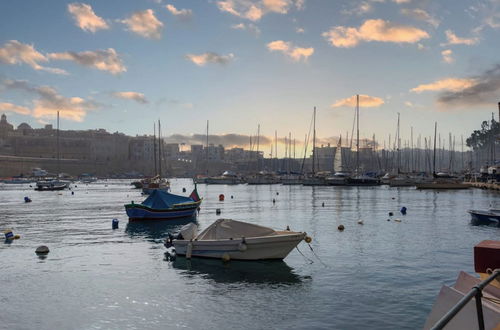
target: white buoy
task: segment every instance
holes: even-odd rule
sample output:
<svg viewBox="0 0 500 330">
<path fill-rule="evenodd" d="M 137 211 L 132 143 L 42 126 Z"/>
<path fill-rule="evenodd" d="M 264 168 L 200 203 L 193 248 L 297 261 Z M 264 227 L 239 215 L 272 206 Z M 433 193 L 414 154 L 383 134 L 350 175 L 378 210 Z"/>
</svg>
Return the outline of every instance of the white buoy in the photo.
<svg viewBox="0 0 500 330">
<path fill-rule="evenodd" d="M 363 225 L 364 224 L 363 220 L 359 219 L 357 222 L 358 224 Z"/>
<path fill-rule="evenodd" d="M 230 256 L 227 252 L 222 255 L 222 259 L 225 263 L 226 262 L 230 261 Z"/>
<path fill-rule="evenodd" d="M 401 219 L 394 219 L 395 222 L 401 222 Z"/>
</svg>

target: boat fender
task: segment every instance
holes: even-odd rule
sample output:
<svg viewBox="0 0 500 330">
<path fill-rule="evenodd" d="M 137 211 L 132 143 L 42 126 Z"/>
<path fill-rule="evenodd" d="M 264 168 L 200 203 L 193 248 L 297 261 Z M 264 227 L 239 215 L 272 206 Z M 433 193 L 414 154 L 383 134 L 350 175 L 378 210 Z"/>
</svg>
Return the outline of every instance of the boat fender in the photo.
<svg viewBox="0 0 500 330">
<path fill-rule="evenodd" d="M 312 238 L 309 236 L 305 236 L 304 241 L 309 244 L 310 243 L 312 242 Z"/>
<path fill-rule="evenodd" d="M 338 230 L 340 231 L 343 231 L 345 229 L 344 224 L 343 226 L 342 224 L 338 226 Z"/>
<path fill-rule="evenodd" d="M 227 252 L 222 255 L 222 260 L 223 262 L 227 262 L 230 261 L 230 256 Z"/>
<path fill-rule="evenodd" d="M 193 247 L 192 239 L 188 244 L 187 246 L 186 257 L 187 259 L 191 259 Z"/>
<path fill-rule="evenodd" d="M 407 208 L 403 206 L 400 211 L 402 215 L 406 215 L 407 211 Z"/>
<path fill-rule="evenodd" d="M 12 230 L 8 229 L 4 231 L 5 237 L 6 240 L 10 240 L 14 238 L 14 234 L 13 234 Z"/>
<path fill-rule="evenodd" d="M 118 229 L 119 225 L 119 220 L 115 218 L 112 221 L 112 229 Z"/>
<path fill-rule="evenodd" d="M 239 251 L 242 252 L 246 251 L 247 250 L 247 246 L 245 238 L 243 236 L 241 243 L 239 243 L 238 248 Z"/>
</svg>

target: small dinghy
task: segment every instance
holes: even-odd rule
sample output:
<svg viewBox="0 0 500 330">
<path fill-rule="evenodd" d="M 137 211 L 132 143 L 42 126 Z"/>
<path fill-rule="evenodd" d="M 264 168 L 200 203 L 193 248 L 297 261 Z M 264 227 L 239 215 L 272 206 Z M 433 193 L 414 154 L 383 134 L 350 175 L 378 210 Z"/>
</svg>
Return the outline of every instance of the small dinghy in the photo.
<svg viewBox="0 0 500 330">
<path fill-rule="evenodd" d="M 196 224 L 191 223 L 181 228 L 180 232 L 175 236 L 169 235 L 166 241 L 165 246 L 169 248 L 173 246 L 177 255 L 186 256 L 186 258 L 196 257 L 211 258 L 216 258 L 226 260 L 260 260 L 273 259 L 282 260 L 303 240 L 310 242 L 311 238 L 307 236 L 305 232 L 294 232 L 289 230 L 279 231 L 267 227 L 229 219 L 219 219 L 199 234 L 196 234 L 197 230 Z"/>
<path fill-rule="evenodd" d="M 472 223 L 477 225 L 484 224 L 489 224 L 496 223 L 499 227 L 500 225 L 500 210 L 498 209 L 494 209 L 490 208 L 489 210 L 468 210 L 467 212 L 471 214 L 472 218 Z"/>
</svg>

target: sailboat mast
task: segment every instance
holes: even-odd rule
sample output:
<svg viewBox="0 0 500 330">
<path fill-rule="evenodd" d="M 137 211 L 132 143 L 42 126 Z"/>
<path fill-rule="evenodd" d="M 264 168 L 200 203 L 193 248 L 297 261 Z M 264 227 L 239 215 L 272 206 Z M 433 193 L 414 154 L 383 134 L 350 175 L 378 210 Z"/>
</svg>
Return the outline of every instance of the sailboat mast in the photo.
<svg viewBox="0 0 500 330">
<path fill-rule="evenodd" d="M 60 157 L 59 140 L 59 111 L 57 111 L 57 129 L 56 134 L 57 154 L 57 178 L 59 178 L 60 170 Z"/>
<path fill-rule="evenodd" d="M 312 164 L 312 174 L 314 177 L 315 171 L 315 151 L 316 133 L 315 127 L 316 117 L 316 107 L 314 107 L 313 118 L 313 146 L 312 157 L 313 155 Z"/>
<path fill-rule="evenodd" d="M 157 175 L 158 174 L 157 167 L 157 158 L 156 141 L 156 123 L 154 123 L 154 134 L 153 139 L 154 163 L 154 172 L 153 176 Z"/>
<path fill-rule="evenodd" d="M 358 175 L 359 169 L 359 94 L 357 94 L 356 97 L 356 121 L 357 129 L 356 148 L 356 172 Z"/>
<path fill-rule="evenodd" d="M 401 156 L 400 151 L 401 147 L 400 142 L 401 144 L 400 133 L 400 114 L 398 111 L 397 133 L 397 171 L 398 175 L 400 173 L 401 165 Z"/>
<path fill-rule="evenodd" d="M 257 141 L 257 148 L 256 152 L 257 151 L 256 155 L 257 165 L 257 171 L 260 171 L 259 156 L 259 150 L 260 134 L 260 124 L 258 124 Z"/>
<path fill-rule="evenodd" d="M 206 138 L 206 174 L 208 177 L 209 167 L 209 140 L 208 142 L 209 134 L 209 120 L 207 120 L 207 128 L 206 133 L 207 131 Z"/>
<path fill-rule="evenodd" d="M 158 173 L 161 178 L 162 175 L 162 155 L 161 146 L 162 142 L 161 137 L 161 124 L 159 119 L 158 122 L 158 159 L 158 167 L 159 173 Z"/>
<path fill-rule="evenodd" d="M 435 127 L 434 142 L 433 159 L 433 173 L 435 176 L 436 170 L 436 144 L 437 126 L 437 122 L 435 122 Z"/>
</svg>

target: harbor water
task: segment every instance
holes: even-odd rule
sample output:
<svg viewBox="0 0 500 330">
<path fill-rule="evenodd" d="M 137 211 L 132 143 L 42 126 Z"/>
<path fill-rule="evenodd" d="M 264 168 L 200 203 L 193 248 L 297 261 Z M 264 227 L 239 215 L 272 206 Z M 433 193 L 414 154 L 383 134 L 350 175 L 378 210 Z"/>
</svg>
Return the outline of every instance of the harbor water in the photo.
<svg viewBox="0 0 500 330">
<path fill-rule="evenodd" d="M 459 191 L 419 191 L 414 188 L 364 187 L 318 187 L 267 185 L 198 185 L 198 193 L 204 199 L 196 221 L 202 229 L 221 217 L 245 221 L 275 228 L 307 232 L 313 239 L 311 249 L 304 241 L 282 262 L 245 262 L 178 258 L 174 261 L 166 259 L 163 243 L 166 234 L 180 228 L 186 221 L 169 221 L 157 223 L 128 222 L 123 205 L 132 201 L 139 203 L 145 198 L 129 185 L 130 180 L 110 180 L 87 184 L 71 184 L 72 191 L 36 192 L 27 185 L 0 185 L 0 230 L 10 229 L 22 237 L 9 243 L 0 241 L 0 329 L 294 329 L 421 329 L 442 285 L 452 284 L 461 270 L 473 273 L 473 246 L 485 239 L 500 239 L 500 227 L 472 226 L 467 209 L 482 209 L 498 205 L 499 192 L 472 189 Z M 172 193 L 188 195 L 194 187 L 190 179 L 173 179 Z M 36 256 L 35 248 L 46 244 L 51 252 L 45 258 Z M 119 229 L 112 229 L 113 218 L 119 219 Z M 407 208 L 406 216 L 398 212 L 403 206 Z M 25 195 L 32 199 L 32 203 L 24 203 Z M 218 201 L 219 194 L 225 194 L 225 201 Z M 336 229 L 342 223 L 344 231 Z"/>
</svg>

